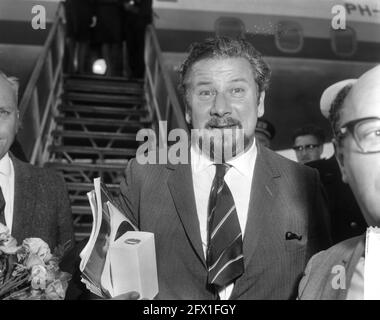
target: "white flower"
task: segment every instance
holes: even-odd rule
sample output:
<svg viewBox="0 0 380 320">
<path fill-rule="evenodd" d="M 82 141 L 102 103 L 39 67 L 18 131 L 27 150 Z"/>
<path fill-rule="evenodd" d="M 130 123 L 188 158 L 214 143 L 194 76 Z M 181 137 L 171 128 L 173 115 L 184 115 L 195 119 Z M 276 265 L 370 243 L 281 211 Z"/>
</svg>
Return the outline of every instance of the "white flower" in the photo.
<svg viewBox="0 0 380 320">
<path fill-rule="evenodd" d="M 9 230 L 7 226 L 6 226 L 1 223 L 0 224 L 0 237 L 3 233 L 4 234 L 8 235 L 9 234 Z"/>
<path fill-rule="evenodd" d="M 31 272 L 31 285 L 33 289 L 45 289 L 46 287 L 47 278 L 48 274 L 47 271 L 44 266 L 40 265 L 33 265 Z"/>
<path fill-rule="evenodd" d="M 52 256 L 50 249 L 47 243 L 42 240 L 43 239 L 37 238 L 28 238 L 24 240 L 22 245 L 29 253 L 38 255 L 44 262 L 46 262 L 50 260 Z"/>
<path fill-rule="evenodd" d="M 14 254 L 19 248 L 18 246 L 17 248 L 17 243 L 16 239 L 11 236 L 8 227 L 0 223 L 0 253 L 3 252 L 7 254 Z"/>
<path fill-rule="evenodd" d="M 40 256 L 31 253 L 26 257 L 26 261 L 24 263 L 26 268 L 29 269 L 30 269 L 37 265 L 44 266 L 45 266 L 45 264 Z"/>
<path fill-rule="evenodd" d="M 18 251 L 19 247 L 18 248 L 16 239 L 9 235 L 9 236 L 7 239 L 0 242 L 1 243 L 0 248 L 0 252 L 4 252 L 6 254 L 14 254 Z"/>
<path fill-rule="evenodd" d="M 67 288 L 67 283 L 63 283 L 59 280 L 55 280 L 55 281 L 49 284 L 45 291 L 46 296 L 48 300 L 63 300 L 65 297 L 65 292 Z"/>
</svg>

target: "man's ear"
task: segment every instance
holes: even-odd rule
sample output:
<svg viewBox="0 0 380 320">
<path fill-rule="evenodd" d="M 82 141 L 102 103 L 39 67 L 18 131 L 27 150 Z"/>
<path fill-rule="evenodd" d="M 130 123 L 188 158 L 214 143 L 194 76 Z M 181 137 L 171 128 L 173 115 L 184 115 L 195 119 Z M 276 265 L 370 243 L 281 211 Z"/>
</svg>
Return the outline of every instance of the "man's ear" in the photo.
<svg viewBox="0 0 380 320">
<path fill-rule="evenodd" d="M 320 152 L 320 157 L 323 153 L 324 149 L 324 144 L 322 144 L 319 146 Z"/>
<path fill-rule="evenodd" d="M 18 109 L 16 114 L 17 120 L 16 131 L 16 135 L 21 127 L 20 116 L 19 111 Z"/>
<path fill-rule="evenodd" d="M 191 109 L 185 101 L 185 119 L 188 124 L 191 125 Z"/>
<path fill-rule="evenodd" d="M 338 145 L 338 142 L 334 140 L 333 143 L 335 156 L 337 160 L 341 173 L 343 182 L 348 183 L 347 180 L 347 176 L 344 164 L 344 155 L 341 149 Z"/>
<path fill-rule="evenodd" d="M 191 109 L 189 106 L 187 99 L 187 92 L 184 88 L 184 91 L 182 93 L 182 100 L 185 106 L 185 119 L 187 123 L 187 124 L 191 125 L 191 118 L 192 114 Z"/>
<path fill-rule="evenodd" d="M 257 112 L 257 117 L 262 117 L 264 114 L 264 103 L 265 95 L 265 91 L 262 91 L 260 94 L 258 101 Z"/>
</svg>

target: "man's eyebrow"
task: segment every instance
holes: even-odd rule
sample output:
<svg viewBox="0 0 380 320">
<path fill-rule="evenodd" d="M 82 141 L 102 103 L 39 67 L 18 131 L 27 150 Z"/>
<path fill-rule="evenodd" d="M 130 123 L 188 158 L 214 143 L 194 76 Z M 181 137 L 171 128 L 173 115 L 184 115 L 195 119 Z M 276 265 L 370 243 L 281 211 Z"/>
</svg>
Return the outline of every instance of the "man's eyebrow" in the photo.
<svg viewBox="0 0 380 320">
<path fill-rule="evenodd" d="M 212 84 L 212 81 L 205 80 L 201 80 L 197 82 L 196 81 L 195 86 L 209 85 Z M 244 78 L 235 78 L 229 81 L 229 82 L 233 83 L 238 82 L 243 82 L 248 83 L 248 80 Z"/>
<path fill-rule="evenodd" d="M 205 80 L 203 81 L 199 81 L 195 83 L 195 87 L 196 86 L 208 85 L 212 83 L 213 82 Z"/>
<path fill-rule="evenodd" d="M 244 82 L 248 83 L 248 80 L 244 78 L 236 78 L 229 81 L 232 82 Z"/>
</svg>

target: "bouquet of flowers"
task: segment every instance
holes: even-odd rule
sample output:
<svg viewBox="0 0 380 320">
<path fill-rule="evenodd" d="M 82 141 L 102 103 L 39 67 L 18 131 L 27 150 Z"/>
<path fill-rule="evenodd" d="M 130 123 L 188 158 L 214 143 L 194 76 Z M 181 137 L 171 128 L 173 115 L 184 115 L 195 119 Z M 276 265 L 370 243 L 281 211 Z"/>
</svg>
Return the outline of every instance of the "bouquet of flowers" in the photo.
<svg viewBox="0 0 380 320">
<path fill-rule="evenodd" d="M 11 235 L 8 228 L 0 223 L 0 300 L 63 300 L 65 296 L 66 291 L 71 275 L 60 270 L 59 264 L 64 252 L 64 247 L 58 247 L 52 254 L 48 245 L 44 241 L 39 238 L 28 238 L 24 240 L 21 246 L 17 246 L 17 241 Z"/>
</svg>

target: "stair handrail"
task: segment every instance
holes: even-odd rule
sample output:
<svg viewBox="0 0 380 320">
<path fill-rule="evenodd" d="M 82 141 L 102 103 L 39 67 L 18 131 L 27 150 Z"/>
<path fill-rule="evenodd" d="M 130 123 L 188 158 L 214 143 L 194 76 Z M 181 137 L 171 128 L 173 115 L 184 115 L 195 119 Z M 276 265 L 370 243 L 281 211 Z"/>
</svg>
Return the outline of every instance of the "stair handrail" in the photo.
<svg viewBox="0 0 380 320">
<path fill-rule="evenodd" d="M 34 67 L 23 94 L 19 106 L 21 128 L 18 137 L 18 138 L 30 163 L 41 166 L 47 159 L 47 146 L 51 138 L 50 134 L 54 125 L 54 114 L 60 101 L 60 96 L 62 91 L 63 67 L 63 61 L 65 42 L 65 32 L 64 28 L 65 20 L 64 6 L 61 1 L 58 5 L 55 18 L 41 52 Z"/>
<path fill-rule="evenodd" d="M 167 121 L 167 131 L 178 128 L 182 129 L 189 133 L 189 130 L 185 120 L 184 114 L 171 78 L 165 66 L 164 61 L 154 25 L 148 25 L 145 37 L 145 50 L 144 55 L 146 71 L 145 72 L 145 95 L 147 103 L 153 114 L 154 120 L 159 121 Z M 164 127 L 158 126 L 158 131 L 160 142 L 162 146 L 167 145 L 167 133 Z"/>
</svg>

